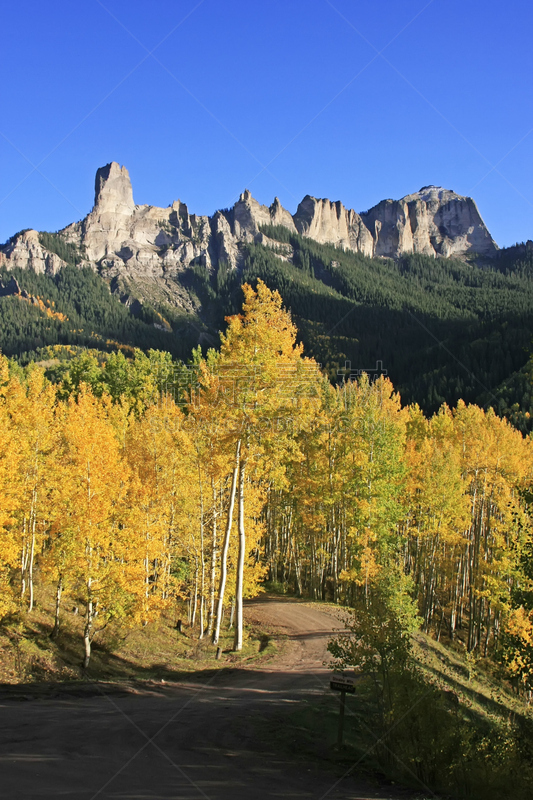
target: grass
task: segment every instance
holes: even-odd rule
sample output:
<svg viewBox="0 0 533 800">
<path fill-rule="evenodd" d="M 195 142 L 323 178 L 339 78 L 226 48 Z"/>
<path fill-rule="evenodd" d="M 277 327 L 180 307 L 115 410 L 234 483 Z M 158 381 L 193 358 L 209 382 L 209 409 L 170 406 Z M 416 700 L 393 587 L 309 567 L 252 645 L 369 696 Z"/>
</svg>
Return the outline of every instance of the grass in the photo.
<svg viewBox="0 0 533 800">
<path fill-rule="evenodd" d="M 246 625 L 242 652 L 233 653 L 233 632 L 222 626 L 219 644 L 222 651 L 220 660 L 216 658 L 217 647 L 211 644 L 210 637 L 205 636 L 200 640 L 198 626 L 193 630 L 183 623 L 181 634 L 176 627 L 177 618 L 187 618 L 183 608 L 178 607 L 163 614 L 161 618 L 142 627 L 129 629 L 123 625 L 110 626 L 96 636 L 93 642 L 91 660 L 87 670 L 82 669 L 83 648 L 82 633 L 83 619 L 72 607 L 62 610 L 59 636 L 54 641 L 50 637 L 53 626 L 53 596 L 44 590 L 37 597 L 36 607 L 31 614 L 26 613 L 17 621 L 6 621 L 0 628 L 0 684 L 9 684 L 98 680 L 113 681 L 164 681 L 181 680 L 194 672 L 210 671 L 267 660 L 277 652 L 277 646 L 270 632 L 252 625 Z"/>
<path fill-rule="evenodd" d="M 516 694 L 512 685 L 497 664 L 489 658 L 473 658 L 460 641 L 443 644 L 422 633 L 417 633 L 413 638 L 414 655 L 417 663 L 428 681 L 445 691 L 452 693 L 459 704 L 485 719 L 496 717 L 507 720 L 517 714 L 533 718 L 533 710 L 524 699 Z"/>
<path fill-rule="evenodd" d="M 267 745 L 286 755 L 287 759 L 298 761 L 303 765 L 311 764 L 325 770 L 329 770 L 340 779 L 349 774 L 356 776 L 377 790 L 396 789 L 402 784 L 421 791 L 420 799 L 431 796 L 436 797 L 433 792 L 426 793 L 418 781 L 400 782 L 382 770 L 373 750 L 375 739 L 365 724 L 368 712 L 368 699 L 366 691 L 359 689 L 357 694 L 346 697 L 343 743 L 341 748 L 337 746 L 340 704 L 340 692 L 325 690 L 323 696 L 315 695 L 292 706 L 289 714 L 279 713 L 258 720 L 256 726 L 257 736 Z"/>
<path fill-rule="evenodd" d="M 459 798 L 528 800 L 532 797 L 533 773 L 530 766 L 533 747 L 533 709 L 514 690 L 497 665 L 489 659 L 473 659 L 460 643 L 439 643 L 420 632 L 413 637 L 413 654 L 419 679 L 401 675 L 396 682 L 394 708 L 383 735 L 376 703 L 376 691 L 371 679 L 361 678 L 354 695 L 347 695 L 343 744 L 340 749 L 337 745 L 339 714 L 339 693 L 327 690 L 309 695 L 308 699 L 292 706 L 289 714 L 278 714 L 262 720 L 258 735 L 281 751 L 306 762 L 320 763 L 341 775 L 352 770 L 377 786 L 404 786 L 424 797 Z"/>
</svg>

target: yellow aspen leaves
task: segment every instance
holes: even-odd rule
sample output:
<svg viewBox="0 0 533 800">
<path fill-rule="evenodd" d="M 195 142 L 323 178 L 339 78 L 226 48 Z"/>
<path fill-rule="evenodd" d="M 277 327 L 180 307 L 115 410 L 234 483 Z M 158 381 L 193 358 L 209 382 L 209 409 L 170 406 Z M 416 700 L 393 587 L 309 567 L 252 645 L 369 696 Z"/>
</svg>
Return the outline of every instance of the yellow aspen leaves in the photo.
<svg viewBox="0 0 533 800">
<path fill-rule="evenodd" d="M 32 612 L 36 592 L 45 586 L 56 598 L 53 635 L 60 633 L 62 612 L 67 602 L 80 608 L 80 642 L 86 667 L 90 662 L 92 641 L 107 625 L 144 625 L 185 600 L 189 624 L 198 634 L 218 641 L 224 608 L 236 607 L 235 650 L 243 644 L 243 599 L 259 592 L 265 579 L 290 592 L 349 605 L 363 600 L 369 609 L 377 586 L 393 577 L 413 591 L 424 627 L 437 635 L 462 636 L 470 650 L 486 653 L 502 646 L 504 634 L 516 643 L 516 659 L 507 660 L 518 674 L 530 670 L 525 658 L 533 637 L 529 556 L 533 539 L 527 501 L 533 478 L 532 443 L 493 412 L 459 402 L 455 410 L 445 406 L 429 420 L 416 405 L 405 409 L 390 380 L 366 376 L 334 386 L 322 374 L 318 364 L 304 356 L 295 327 L 278 294 L 259 281 L 255 289 L 245 284 L 242 313 L 229 318 L 219 351 L 194 354 L 194 369 L 172 364 L 168 354 L 135 352 L 131 363 L 121 354 L 110 358 L 103 372 L 90 354 L 78 359 L 59 388 L 50 385 L 36 366 L 10 375 L 8 361 L 0 357 L 0 618 Z M 193 391 L 182 391 L 181 381 L 195 373 L 198 379 Z"/>
</svg>

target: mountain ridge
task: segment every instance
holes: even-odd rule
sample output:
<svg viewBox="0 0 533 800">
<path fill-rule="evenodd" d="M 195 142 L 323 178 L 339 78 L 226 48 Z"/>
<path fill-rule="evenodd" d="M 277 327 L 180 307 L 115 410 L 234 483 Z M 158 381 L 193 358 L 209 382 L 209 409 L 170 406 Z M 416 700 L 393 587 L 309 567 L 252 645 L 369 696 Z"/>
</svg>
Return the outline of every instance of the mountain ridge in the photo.
<svg viewBox="0 0 533 800">
<path fill-rule="evenodd" d="M 179 199 L 166 207 L 135 204 L 128 170 L 116 162 L 111 162 L 96 172 L 94 206 L 85 218 L 62 229 L 57 235 L 80 250 L 79 262 L 97 270 L 117 292 L 128 296 L 127 285 L 135 285 L 140 298 L 146 296 L 157 302 L 165 302 L 191 313 L 196 310 L 187 293 L 181 290 L 179 276 L 186 267 L 201 265 L 211 272 L 223 264 L 230 270 L 242 268 L 244 243 L 271 244 L 261 229 L 267 226 L 282 226 L 307 238 L 371 257 L 397 258 L 409 253 L 448 257 L 462 257 L 472 253 L 487 257 L 495 256 L 499 249 L 486 227 L 473 200 L 432 184 L 398 200 L 384 200 L 363 213 L 347 208 L 341 202 L 305 195 L 293 216 L 276 197 L 270 206 L 261 205 L 246 189 L 231 209 L 215 211 L 211 216 L 191 214 L 186 204 Z M 29 230 L 16 235 L 0 248 L 0 266 L 26 268 L 53 275 L 67 263 L 45 247 L 37 232 Z"/>
<path fill-rule="evenodd" d="M 533 411 L 524 367 L 533 337 L 533 242 L 498 251 L 472 200 L 440 187 L 426 186 L 398 201 L 387 200 L 360 214 L 337 202 L 305 196 L 293 216 L 276 197 L 270 206 L 261 205 L 246 189 L 232 208 L 218 210 L 211 216 L 192 214 L 180 199 L 165 208 L 135 204 L 128 170 L 113 162 L 96 172 L 94 206 L 87 216 L 56 233 L 21 231 L 0 248 L 0 280 L 7 285 L 13 276 L 27 295 L 40 298 L 67 319 L 52 318 L 40 305 L 19 302 L 15 295 L 0 296 L 0 347 L 5 353 L 25 361 L 40 358 L 41 349 L 61 345 L 77 347 L 161 349 L 187 361 L 194 347 L 216 347 L 226 316 L 239 312 L 242 301 L 241 284 L 260 278 L 279 292 L 291 312 L 307 354 L 315 357 L 333 381 L 343 379 L 345 363 L 361 371 L 381 362 L 406 402 L 417 402 L 431 414 L 443 402 L 481 402 L 511 416 L 523 430 L 530 430 Z M 477 241 L 484 247 L 472 250 Z"/>
</svg>

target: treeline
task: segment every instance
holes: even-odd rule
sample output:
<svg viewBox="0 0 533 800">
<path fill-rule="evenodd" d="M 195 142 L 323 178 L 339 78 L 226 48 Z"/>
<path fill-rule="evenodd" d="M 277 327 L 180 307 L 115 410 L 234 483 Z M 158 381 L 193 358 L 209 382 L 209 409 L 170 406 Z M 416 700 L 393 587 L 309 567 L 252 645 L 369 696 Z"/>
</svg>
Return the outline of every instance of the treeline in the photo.
<svg viewBox="0 0 533 800">
<path fill-rule="evenodd" d="M 400 565 L 402 573 L 410 577 L 425 631 L 453 639 L 459 630 L 465 633 L 468 650 L 486 655 L 498 649 L 503 629 L 512 615 L 513 599 L 528 586 L 531 569 L 531 522 L 528 514 L 527 493 L 533 473 L 531 442 L 493 413 L 460 402 L 454 411 L 445 406 L 428 421 L 416 405 L 403 410 L 390 382 L 382 379 L 370 384 L 365 377 L 339 388 L 324 387 L 319 412 L 300 440 L 300 461 L 293 465 L 286 492 L 272 489 L 264 515 L 267 522 L 267 554 L 274 578 L 288 587 L 318 599 L 330 599 L 351 606 L 368 593 L 383 567 L 392 561 Z"/>
<path fill-rule="evenodd" d="M 257 592 L 266 577 L 280 589 L 348 605 L 367 603 L 384 588 L 397 587 L 396 605 L 416 603 L 424 629 L 438 636 L 462 637 L 471 652 L 500 655 L 524 686 L 529 687 L 533 668 L 529 643 L 533 634 L 533 535 L 528 503 L 533 473 L 532 443 L 506 421 L 474 405 L 444 406 L 428 420 L 417 406 L 403 407 L 389 379 L 349 375 L 344 383 L 333 387 L 312 359 L 304 359 L 291 318 L 282 308 L 281 296 L 259 281 L 256 291 L 247 285 L 242 313 L 231 318 L 219 351 L 211 350 L 204 359 L 197 350 L 190 367 L 173 363 L 168 353 L 137 354 L 132 362 L 119 353 L 102 363 L 89 354 L 76 357 L 51 384 L 36 366 L 10 369 L 6 358 L 1 363 L 0 415 L 1 611 L 4 618 L 33 611 L 36 586 L 53 586 L 56 599 L 54 636 L 59 632 L 64 598 L 83 609 L 84 660 L 88 665 L 93 637 L 109 623 L 142 625 L 179 601 L 186 600 L 190 624 L 216 641 L 224 607 L 235 606 L 235 649 L 242 647 L 243 596 Z"/>
</svg>

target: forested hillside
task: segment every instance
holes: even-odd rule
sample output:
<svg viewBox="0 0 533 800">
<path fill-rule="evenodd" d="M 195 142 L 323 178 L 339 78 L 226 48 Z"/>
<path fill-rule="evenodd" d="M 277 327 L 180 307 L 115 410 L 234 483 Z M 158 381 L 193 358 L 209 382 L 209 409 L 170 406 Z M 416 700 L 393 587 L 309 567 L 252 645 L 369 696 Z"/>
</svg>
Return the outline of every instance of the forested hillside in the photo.
<svg viewBox="0 0 533 800">
<path fill-rule="evenodd" d="M 360 254 L 345 252 L 292 235 L 284 228 L 266 229 L 269 236 L 287 244 L 292 264 L 282 260 L 264 246 L 249 246 L 243 278 L 259 277 L 280 291 L 299 328 L 308 354 L 313 355 L 333 377 L 349 361 L 351 370 L 374 370 L 379 361 L 407 403 L 416 402 L 429 413 L 434 412 L 443 401 L 453 406 L 460 398 L 485 405 L 493 404 L 499 413 L 503 413 L 509 401 L 527 404 L 524 410 L 529 410 L 529 395 L 512 397 L 499 391 L 500 384 L 526 364 L 533 336 L 533 303 L 532 256 L 517 254 L 487 262 L 486 267 L 451 259 L 435 259 L 420 255 L 407 255 L 398 261 L 366 258 Z"/>
<path fill-rule="evenodd" d="M 500 252 L 499 257 L 479 263 L 411 254 L 398 259 L 370 258 L 302 237 L 281 226 L 263 228 L 262 244 L 241 243 L 241 269 L 229 270 L 223 261 L 211 272 L 199 263 L 183 269 L 178 280 L 200 310 L 197 315 L 135 301 L 135 286 L 131 286 L 126 306 L 99 275 L 87 268 L 74 267 L 80 256 L 57 235 L 47 234 L 44 243 L 71 263 L 54 277 L 38 275 L 28 270 L 1 271 L 0 278 L 5 284 L 13 274 L 23 291 L 50 304 L 64 319 L 48 314 L 36 304 L 14 296 L 0 297 L 0 349 L 7 355 L 23 359 L 43 358 L 38 349 L 51 344 L 84 346 L 109 351 L 120 347 L 165 350 L 186 362 L 198 341 L 216 344 L 226 316 L 239 311 L 242 283 L 260 278 L 279 291 L 291 312 L 307 354 L 316 359 L 334 383 L 364 371 L 388 375 L 406 403 L 416 402 L 428 413 L 434 413 L 444 401 L 453 407 L 460 398 L 508 416 L 523 431 L 531 430 L 531 393 L 527 363 L 533 337 L 533 252 L 523 245 Z"/>
<path fill-rule="evenodd" d="M 112 294 L 108 285 L 90 268 L 79 268 L 69 265 L 53 277 L 36 273 L 30 270 L 15 269 L 8 272 L 5 268 L 0 268 L 0 281 L 6 285 L 14 277 L 27 297 L 16 294 L 0 296 L 0 351 L 8 356 L 15 356 L 24 363 L 36 357 L 39 348 L 57 344 L 95 348 L 108 351 L 124 348 L 132 353 L 134 347 L 168 350 L 176 357 L 187 358 L 195 341 L 175 322 L 179 335 L 174 336 L 155 327 L 153 323 L 162 323 L 161 315 L 147 305 L 136 304 L 136 316 Z M 42 304 L 56 311 L 56 317 L 47 313 Z"/>
<path fill-rule="evenodd" d="M 96 601 L 112 615 L 115 601 L 131 610 L 132 619 L 150 617 L 179 593 L 188 596 L 191 620 L 198 613 L 210 632 L 214 625 L 216 585 L 225 574 L 227 557 L 237 577 L 247 563 L 250 588 L 268 573 L 273 581 L 302 594 L 352 605 L 380 579 L 392 580 L 391 570 L 410 575 L 425 629 L 446 630 L 450 637 L 466 629 L 469 650 L 494 651 L 502 647 L 502 632 L 516 602 L 527 605 L 532 540 L 527 501 L 533 466 L 529 440 L 496 415 L 460 401 L 452 411 L 444 405 L 429 421 L 415 404 L 404 408 L 389 378 L 364 376 L 332 386 L 313 359 L 304 358 L 295 327 L 281 307 L 281 297 L 259 280 L 257 293 L 247 286 L 244 314 L 232 317 L 219 352 L 212 350 L 188 369 L 176 366 L 165 353 L 137 351 L 133 362 L 118 353 L 102 363 L 85 353 L 65 364 L 53 385 L 46 382 L 42 371 L 32 366 L 23 371 L 2 361 L 2 457 L 4 549 L 4 608 L 11 613 L 31 590 L 34 579 L 57 581 L 61 592 L 85 599 L 87 609 L 96 590 L 86 570 L 103 571 L 97 590 L 112 593 Z M 227 548 L 236 524 L 238 553 Z M 243 586 L 227 590 L 239 599 Z M 90 561 L 79 560 L 89 545 Z"/>
</svg>

